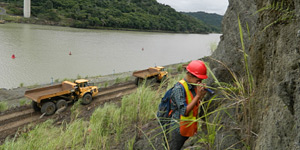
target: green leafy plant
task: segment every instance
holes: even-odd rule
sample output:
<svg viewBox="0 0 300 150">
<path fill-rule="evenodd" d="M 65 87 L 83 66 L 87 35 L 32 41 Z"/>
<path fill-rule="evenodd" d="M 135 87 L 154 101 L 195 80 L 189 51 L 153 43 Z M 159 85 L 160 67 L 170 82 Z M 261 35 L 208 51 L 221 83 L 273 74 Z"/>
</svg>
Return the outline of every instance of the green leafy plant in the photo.
<svg viewBox="0 0 300 150">
<path fill-rule="evenodd" d="M 173 71 L 173 69 L 171 68 L 167 68 L 167 71 L 170 75 Z"/>
<path fill-rule="evenodd" d="M 271 26 L 280 23 L 288 23 L 293 19 L 295 18 L 295 10 L 290 8 L 290 5 L 286 2 L 283 0 L 280 2 L 273 2 L 273 3 L 266 6 L 260 9 L 253 14 L 262 13 L 267 13 L 271 12 L 276 14 L 276 20 L 274 20 L 266 26 L 264 27 L 262 31 L 264 31 Z"/>
<path fill-rule="evenodd" d="M 104 84 L 105 89 L 107 86 L 108 88 L 108 84 L 107 80 Z"/>
<path fill-rule="evenodd" d="M 127 76 L 126 78 L 125 76 L 125 82 L 129 81 L 130 77 L 131 76 Z"/>
<path fill-rule="evenodd" d="M 184 65 L 181 64 L 177 65 L 177 70 L 178 72 L 182 72 L 183 70 L 183 66 Z"/>
<path fill-rule="evenodd" d="M 100 82 L 97 87 L 100 88 L 102 85 Z"/>
<path fill-rule="evenodd" d="M 115 80 L 116 85 L 117 84 L 121 82 L 121 80 L 118 76 Z"/>
<path fill-rule="evenodd" d="M 30 101 L 26 99 L 20 99 L 19 102 L 20 107 L 21 106 L 26 105 L 30 103 Z"/>
<path fill-rule="evenodd" d="M 7 110 L 8 108 L 7 102 L 0 102 L 0 112 Z"/>
<path fill-rule="evenodd" d="M 211 44 L 210 42 L 210 50 L 212 54 L 217 48 L 218 44 L 216 42 L 212 42 Z"/>
</svg>

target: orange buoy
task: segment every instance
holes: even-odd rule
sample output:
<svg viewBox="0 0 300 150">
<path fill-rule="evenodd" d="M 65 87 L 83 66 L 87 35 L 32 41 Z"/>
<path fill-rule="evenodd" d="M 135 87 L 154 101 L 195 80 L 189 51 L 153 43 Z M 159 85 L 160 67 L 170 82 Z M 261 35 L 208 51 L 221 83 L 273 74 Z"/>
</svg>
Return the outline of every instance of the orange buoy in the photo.
<svg viewBox="0 0 300 150">
<path fill-rule="evenodd" d="M 72 55 L 71 51 L 70 50 L 69 55 Z"/>
<path fill-rule="evenodd" d="M 13 59 L 15 59 L 16 58 L 14 54 L 10 57 Z"/>
</svg>

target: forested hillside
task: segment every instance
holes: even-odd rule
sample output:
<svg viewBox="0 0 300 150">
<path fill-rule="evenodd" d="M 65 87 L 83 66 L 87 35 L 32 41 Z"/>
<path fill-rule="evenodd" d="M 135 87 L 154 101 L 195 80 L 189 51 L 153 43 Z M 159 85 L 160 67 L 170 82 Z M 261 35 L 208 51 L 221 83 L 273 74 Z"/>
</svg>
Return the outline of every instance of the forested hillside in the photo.
<svg viewBox="0 0 300 150">
<path fill-rule="evenodd" d="M 83 28 L 101 28 L 105 27 L 116 28 L 122 28 L 142 30 L 153 30 L 177 32 L 198 33 L 210 33 L 215 29 L 194 18 L 177 12 L 172 8 L 170 6 L 158 3 L 156 0 L 31 0 L 31 15 L 36 18 L 53 22 L 67 22 L 69 26 Z M 4 5 L 8 14 L 17 15 L 23 15 L 23 0 L 0 0 L 0 2 L 7 3 Z"/>
<path fill-rule="evenodd" d="M 202 21 L 206 24 L 211 27 L 213 31 L 220 33 L 222 29 L 221 28 L 223 16 L 213 13 L 214 14 L 210 13 L 207 13 L 199 11 L 200 12 L 181 12 L 184 14 L 189 15 L 198 19 Z"/>
</svg>

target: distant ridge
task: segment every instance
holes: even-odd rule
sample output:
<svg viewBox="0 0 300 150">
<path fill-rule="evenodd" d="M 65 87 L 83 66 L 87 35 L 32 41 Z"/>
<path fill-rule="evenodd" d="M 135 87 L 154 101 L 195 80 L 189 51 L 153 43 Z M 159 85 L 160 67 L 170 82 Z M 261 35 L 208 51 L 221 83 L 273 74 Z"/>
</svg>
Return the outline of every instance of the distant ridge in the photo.
<svg viewBox="0 0 300 150">
<path fill-rule="evenodd" d="M 190 33 L 209 33 L 216 32 L 215 27 L 211 27 L 209 24 L 190 16 L 185 15 L 166 5 L 159 3 L 155 0 L 36 0 L 31 2 L 31 18 L 19 21 L 10 19 L 10 21 L 43 24 L 67 26 L 82 28 L 111 29 L 155 31 L 171 32 Z M 8 1 L 2 3 L 7 11 L 8 15 L 14 16 L 18 15 L 23 16 L 23 0 L 16 0 L 14 1 Z"/>
<path fill-rule="evenodd" d="M 211 26 L 213 31 L 219 33 L 223 32 L 222 31 L 222 22 L 223 16 L 215 13 L 208 13 L 201 11 L 197 12 L 180 12 L 182 13 L 196 18 L 200 20 L 209 26 Z"/>
</svg>

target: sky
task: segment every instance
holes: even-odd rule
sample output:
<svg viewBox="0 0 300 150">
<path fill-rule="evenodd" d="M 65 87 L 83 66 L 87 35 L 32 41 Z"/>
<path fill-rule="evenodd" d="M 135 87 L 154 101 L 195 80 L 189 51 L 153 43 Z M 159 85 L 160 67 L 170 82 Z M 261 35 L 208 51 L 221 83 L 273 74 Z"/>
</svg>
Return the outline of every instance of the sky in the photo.
<svg viewBox="0 0 300 150">
<path fill-rule="evenodd" d="M 228 0 L 157 0 L 157 2 L 168 5 L 175 9 L 177 11 L 188 12 L 192 12 L 203 11 L 209 13 L 216 13 L 220 15 L 224 15 L 228 5 Z"/>
</svg>

